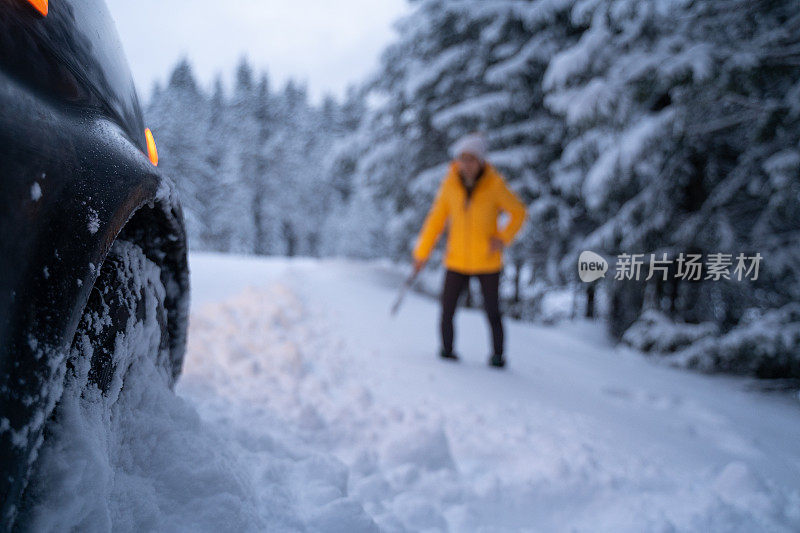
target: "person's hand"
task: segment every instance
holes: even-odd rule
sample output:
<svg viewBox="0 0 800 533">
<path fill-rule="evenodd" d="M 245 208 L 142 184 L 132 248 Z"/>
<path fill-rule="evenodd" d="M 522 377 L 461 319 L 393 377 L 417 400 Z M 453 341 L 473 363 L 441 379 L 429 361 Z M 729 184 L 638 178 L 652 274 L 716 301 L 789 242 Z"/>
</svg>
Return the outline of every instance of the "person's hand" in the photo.
<svg viewBox="0 0 800 533">
<path fill-rule="evenodd" d="M 490 238 L 490 252 L 502 252 L 505 246 L 504 242 L 498 237 L 494 236 Z"/>
<path fill-rule="evenodd" d="M 425 265 L 426 261 L 424 260 L 415 259 L 414 258 L 413 263 L 414 274 L 417 274 Z"/>
</svg>

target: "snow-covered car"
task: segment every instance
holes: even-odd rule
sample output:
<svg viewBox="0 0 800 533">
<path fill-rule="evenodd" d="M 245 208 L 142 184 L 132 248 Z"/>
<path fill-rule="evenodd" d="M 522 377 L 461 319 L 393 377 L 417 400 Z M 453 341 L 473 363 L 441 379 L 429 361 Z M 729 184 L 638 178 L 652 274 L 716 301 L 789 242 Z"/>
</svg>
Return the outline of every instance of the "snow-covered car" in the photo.
<svg viewBox="0 0 800 533">
<path fill-rule="evenodd" d="M 0 530 L 10 527 L 25 492 L 26 483 L 50 424 L 58 415 L 58 403 L 67 380 L 84 379 L 84 386 L 106 395 L 122 389 L 126 371 L 137 362 L 130 352 L 137 345 L 141 356 L 154 358 L 171 385 L 180 373 L 185 347 L 189 285 L 183 215 L 171 181 L 159 172 L 154 138 L 145 125 L 131 76 L 112 21 L 103 0 L 29 0 L 0 1 L 0 506 Z"/>
</svg>

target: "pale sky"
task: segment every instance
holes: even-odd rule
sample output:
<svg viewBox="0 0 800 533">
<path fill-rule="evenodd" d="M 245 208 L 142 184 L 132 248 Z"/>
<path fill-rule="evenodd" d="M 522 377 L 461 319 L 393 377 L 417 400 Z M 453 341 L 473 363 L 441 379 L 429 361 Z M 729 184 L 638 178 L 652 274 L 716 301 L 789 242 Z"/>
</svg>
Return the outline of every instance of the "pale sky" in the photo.
<svg viewBox="0 0 800 533">
<path fill-rule="evenodd" d="M 341 96 L 348 84 L 360 81 L 376 68 L 381 50 L 396 37 L 392 23 L 409 10 L 405 0 L 106 0 L 115 22 L 141 97 L 146 101 L 156 80 L 164 82 L 180 56 L 188 57 L 200 82 L 208 88 L 217 73 L 221 73 L 228 88 L 239 58 L 245 53 L 256 70 L 266 69 L 273 87 L 282 86 L 290 77 L 307 83 L 310 95 L 317 102 L 325 92 Z"/>
</svg>

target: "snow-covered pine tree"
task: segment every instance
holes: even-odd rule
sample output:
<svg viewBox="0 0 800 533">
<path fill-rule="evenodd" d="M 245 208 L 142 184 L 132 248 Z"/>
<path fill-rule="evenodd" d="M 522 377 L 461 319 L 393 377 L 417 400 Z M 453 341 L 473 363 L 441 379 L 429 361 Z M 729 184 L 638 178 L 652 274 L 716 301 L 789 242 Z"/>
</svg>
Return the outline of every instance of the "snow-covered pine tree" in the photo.
<svg viewBox="0 0 800 533">
<path fill-rule="evenodd" d="M 230 104 L 230 131 L 232 142 L 232 154 L 236 161 L 239 187 L 247 193 L 246 205 L 239 206 L 239 210 L 248 214 L 242 223 L 244 227 L 240 228 L 242 235 L 246 235 L 246 241 L 249 245 L 249 252 L 257 254 L 266 253 L 269 241 L 264 225 L 263 208 L 262 203 L 265 185 L 261 157 L 262 153 L 263 133 L 258 117 L 261 112 L 260 107 L 263 103 L 259 98 L 258 88 L 254 78 L 253 71 L 246 57 L 242 57 L 236 69 L 234 88 Z"/>
<path fill-rule="evenodd" d="M 797 254 L 797 248 L 782 239 L 796 235 L 798 212 L 787 200 L 796 189 L 797 120 L 790 94 L 797 89 L 798 16 L 792 2 L 749 2 L 734 0 L 705 2 L 614 0 L 576 3 L 571 15 L 574 26 L 586 25 L 578 42 L 554 58 L 545 77 L 548 106 L 563 116 L 568 128 L 568 141 L 552 177 L 565 194 L 577 194 L 586 211 L 584 231 L 571 230 L 573 241 L 561 264 L 565 272 L 573 271 L 575 257 L 582 249 L 596 249 L 611 253 L 667 253 L 674 258 L 680 252 L 768 253 L 779 259 L 771 265 L 765 261 L 761 282 L 654 280 L 648 283 L 611 283 L 611 330 L 620 336 L 647 308 L 663 311 L 677 320 L 714 322 L 725 332 L 749 317 L 790 301 L 798 289 L 797 277 L 786 266 Z M 785 355 L 785 346 L 775 352 Z"/>
<path fill-rule="evenodd" d="M 207 249 L 206 237 L 213 231 L 208 214 L 219 208 L 214 196 L 214 173 L 206 157 L 205 136 L 210 113 L 207 97 L 199 88 L 194 77 L 191 66 L 187 59 L 182 59 L 175 67 L 165 89 L 155 92 L 147 109 L 147 122 L 153 131 L 158 143 L 160 168 L 174 180 L 181 194 L 190 246 L 196 249 Z"/>
<path fill-rule="evenodd" d="M 669 62 L 689 48 L 676 33 L 675 22 L 669 19 L 670 4 L 635 0 L 591 2 L 575 2 L 569 14 L 570 25 L 582 31 L 576 43 L 558 53 L 550 63 L 544 77 L 547 107 L 563 117 L 568 133 L 560 159 L 552 167 L 552 181 L 559 196 L 572 206 L 570 220 L 560 228 L 558 241 L 565 245 L 554 247 L 550 262 L 558 261 L 564 279 L 574 279 L 577 255 L 586 248 L 608 253 L 675 252 L 665 243 L 653 238 L 653 233 L 673 219 L 670 198 L 674 196 L 674 182 L 668 178 L 674 170 L 668 165 L 673 164 L 675 108 L 669 105 L 669 92 L 672 87 L 687 81 L 687 76 L 675 75 L 676 67 Z M 618 282 L 611 285 L 626 295 L 615 294 L 612 323 L 631 322 L 639 312 L 644 284 Z M 587 310 L 591 312 L 591 302 L 587 302 Z M 587 301 L 594 295 L 589 291 Z"/>
<path fill-rule="evenodd" d="M 306 88 L 290 80 L 280 92 L 271 92 L 266 74 L 255 75 L 247 59 L 243 57 L 236 70 L 233 93 L 228 98 L 218 77 L 215 82 L 212 96 L 207 98 L 194 80 L 188 60 L 177 64 L 167 89 L 155 89 L 148 112 L 148 123 L 163 133 L 162 167 L 174 176 L 184 197 L 191 248 L 264 254 L 318 254 L 325 221 L 337 198 L 333 193 L 335 185 L 325 173 L 324 159 L 338 139 L 352 130 L 361 118 L 363 106 L 358 100 L 362 93 L 353 92 L 343 106 L 330 97 L 320 108 L 310 104 Z"/>
<path fill-rule="evenodd" d="M 763 256 L 758 279 L 741 282 L 735 279 L 705 284 L 701 290 L 679 293 L 678 307 L 694 321 L 714 321 L 724 333 L 718 341 L 697 344 L 689 361 L 702 366 L 711 362 L 718 368 L 767 376 L 800 375 L 800 273 L 797 268 L 800 252 L 800 130 L 798 107 L 800 92 L 800 17 L 796 1 L 754 2 L 731 0 L 690 6 L 689 16 L 699 24 L 688 25 L 687 32 L 694 41 L 708 43 L 712 75 L 675 95 L 685 110 L 682 116 L 684 137 L 682 161 L 691 161 L 682 179 L 691 185 L 696 207 L 675 231 L 677 242 L 693 239 L 701 248 Z"/>
<path fill-rule="evenodd" d="M 214 82 L 210 103 L 209 121 L 206 128 L 203 155 L 207 161 L 212 174 L 211 185 L 206 192 L 209 208 L 203 213 L 206 224 L 205 231 L 201 238 L 206 249 L 229 252 L 247 252 L 249 248 L 242 238 L 240 229 L 242 221 L 238 206 L 244 205 L 247 196 L 238 181 L 238 171 L 235 164 L 235 146 L 230 134 L 231 127 L 228 104 L 221 79 L 218 75 Z"/>
<path fill-rule="evenodd" d="M 310 106 L 306 88 L 290 80 L 276 96 L 274 111 L 276 115 L 275 126 L 266 151 L 270 179 L 274 180 L 273 194 L 270 201 L 278 248 L 277 253 L 290 256 L 309 253 L 309 234 L 313 225 L 312 220 L 320 209 L 324 209 L 324 202 L 317 204 L 314 200 L 314 185 L 322 185 L 319 179 L 320 165 L 315 151 L 316 139 L 321 133 L 312 126 L 313 112 Z"/>
<path fill-rule="evenodd" d="M 343 135 L 332 143 L 323 160 L 323 179 L 330 187 L 331 206 L 324 221 L 320 238 L 322 255 L 340 255 L 363 258 L 388 257 L 389 251 L 385 237 L 385 225 L 381 215 L 380 202 L 373 196 L 368 177 L 358 168 L 363 156 L 373 142 L 374 126 L 371 121 L 375 115 L 366 108 L 366 87 L 349 89 L 345 100 L 338 112 L 338 118 L 334 121 Z"/>
<path fill-rule="evenodd" d="M 519 238 L 519 244 L 508 251 L 507 258 L 514 268 L 508 269 L 513 288 L 509 309 L 516 315 L 531 315 L 531 304 L 541 292 L 563 281 L 548 259 L 560 254 L 564 247 L 557 237 L 564 234 L 564 228 L 575 222 L 575 206 L 557 192 L 551 181 L 550 166 L 560 157 L 565 129 L 563 121 L 544 105 L 543 76 L 553 56 L 575 42 L 578 32 L 568 18 L 573 1 L 553 2 L 546 0 L 535 1 L 488 3 L 481 8 L 491 14 L 491 24 L 481 34 L 481 42 L 488 50 L 485 80 L 508 94 L 509 104 L 499 113 L 489 114 L 486 128 L 492 148 L 491 159 L 512 181 L 529 207 L 529 221 Z"/>
</svg>

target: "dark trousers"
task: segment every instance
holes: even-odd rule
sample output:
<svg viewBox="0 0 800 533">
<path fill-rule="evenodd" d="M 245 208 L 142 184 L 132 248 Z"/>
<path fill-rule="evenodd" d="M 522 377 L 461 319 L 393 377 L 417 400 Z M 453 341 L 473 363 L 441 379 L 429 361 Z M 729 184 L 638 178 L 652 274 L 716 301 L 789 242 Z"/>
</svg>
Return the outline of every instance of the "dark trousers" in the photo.
<svg viewBox="0 0 800 533">
<path fill-rule="evenodd" d="M 452 353 L 453 349 L 454 328 L 453 321 L 459 296 L 468 285 L 470 275 L 460 273 L 447 269 L 441 296 L 441 325 L 442 350 L 446 353 Z M 485 312 L 492 331 L 492 337 L 494 353 L 498 355 L 503 355 L 504 336 L 499 305 L 499 286 L 500 272 L 474 274 L 480 282 Z"/>
</svg>

